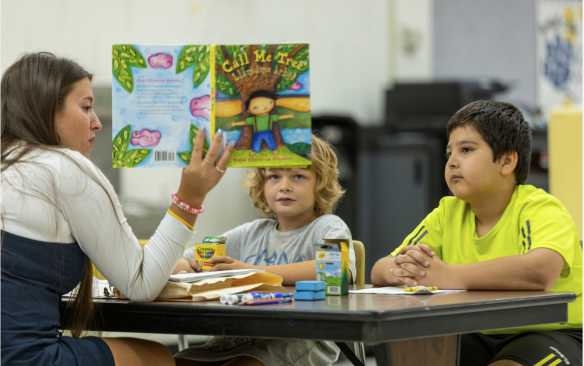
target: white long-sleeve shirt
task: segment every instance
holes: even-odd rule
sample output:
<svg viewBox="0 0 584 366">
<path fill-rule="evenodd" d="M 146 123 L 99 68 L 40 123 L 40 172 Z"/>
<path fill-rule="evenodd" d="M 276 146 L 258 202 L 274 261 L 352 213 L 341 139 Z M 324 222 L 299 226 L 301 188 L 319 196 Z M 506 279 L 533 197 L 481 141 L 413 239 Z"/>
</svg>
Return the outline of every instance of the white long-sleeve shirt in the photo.
<svg viewBox="0 0 584 366">
<path fill-rule="evenodd" d="M 12 234 L 35 240 L 72 245 L 76 242 L 97 268 L 117 289 L 129 298 L 136 301 L 151 301 L 157 297 L 181 257 L 186 244 L 195 233 L 167 213 L 147 245 L 142 248 L 127 222 L 114 189 L 105 176 L 86 158 L 79 153 L 68 149 L 60 149 L 91 174 L 85 174 L 69 159 L 54 151 L 35 150 L 22 158 L 29 163 L 18 163 L 2 171 L 1 194 L 1 229 Z M 10 158 L 16 157 L 18 148 L 10 153 Z M 142 274 L 139 269 L 143 262 Z"/>
</svg>

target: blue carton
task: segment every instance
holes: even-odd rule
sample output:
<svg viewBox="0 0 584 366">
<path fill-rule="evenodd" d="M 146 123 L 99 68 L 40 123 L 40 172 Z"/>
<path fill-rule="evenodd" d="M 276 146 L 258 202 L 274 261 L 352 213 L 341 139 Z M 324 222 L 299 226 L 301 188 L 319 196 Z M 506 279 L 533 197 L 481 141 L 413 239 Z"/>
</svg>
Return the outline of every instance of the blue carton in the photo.
<svg viewBox="0 0 584 366">
<path fill-rule="evenodd" d="M 325 293 L 324 289 L 320 291 L 295 291 L 294 294 L 294 299 L 297 300 L 323 300 L 325 297 Z"/>
<path fill-rule="evenodd" d="M 325 290 L 326 282 L 324 281 L 298 281 L 295 283 L 296 289 L 296 291 L 318 291 Z"/>
</svg>

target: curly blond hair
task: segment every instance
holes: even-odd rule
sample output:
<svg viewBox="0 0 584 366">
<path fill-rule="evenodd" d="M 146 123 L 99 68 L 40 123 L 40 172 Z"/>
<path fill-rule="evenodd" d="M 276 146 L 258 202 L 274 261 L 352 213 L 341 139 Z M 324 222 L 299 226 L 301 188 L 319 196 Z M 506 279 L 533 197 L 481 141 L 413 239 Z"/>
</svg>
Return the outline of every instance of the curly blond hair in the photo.
<svg viewBox="0 0 584 366">
<path fill-rule="evenodd" d="M 312 164 L 308 166 L 307 170 L 311 170 L 316 174 L 317 182 L 315 190 L 315 201 L 314 210 L 318 217 L 327 214 L 333 214 L 341 197 L 345 194 L 345 190 L 341 186 L 338 181 L 339 171 L 337 167 L 338 160 L 332 146 L 327 142 L 318 137 L 313 134 L 311 137 L 312 145 Z M 264 190 L 266 181 L 265 168 L 254 168 L 254 171 L 249 171 L 245 172 L 246 177 L 242 180 L 242 186 L 248 193 L 252 199 L 254 206 L 258 209 L 260 214 L 265 217 L 276 216 L 276 214 L 269 206 L 265 197 Z"/>
</svg>

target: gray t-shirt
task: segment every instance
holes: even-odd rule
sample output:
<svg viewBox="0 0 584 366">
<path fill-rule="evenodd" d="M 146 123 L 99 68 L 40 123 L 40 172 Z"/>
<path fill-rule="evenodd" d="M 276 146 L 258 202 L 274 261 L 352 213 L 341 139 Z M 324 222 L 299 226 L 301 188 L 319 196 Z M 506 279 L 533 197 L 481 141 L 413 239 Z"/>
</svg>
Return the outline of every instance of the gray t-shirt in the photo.
<svg viewBox="0 0 584 366">
<path fill-rule="evenodd" d="M 334 215 L 323 215 L 305 227 L 289 232 L 281 232 L 276 229 L 278 221 L 272 218 L 260 219 L 239 226 L 220 235 L 226 237 L 226 255 L 234 259 L 253 265 L 262 266 L 281 265 L 313 260 L 316 258 L 313 244 L 322 243 L 324 239 L 349 239 L 349 266 L 354 282 L 356 277 L 355 257 L 350 230 L 342 219 Z M 183 254 L 186 259 L 194 259 L 194 248 L 189 248 Z"/>
</svg>

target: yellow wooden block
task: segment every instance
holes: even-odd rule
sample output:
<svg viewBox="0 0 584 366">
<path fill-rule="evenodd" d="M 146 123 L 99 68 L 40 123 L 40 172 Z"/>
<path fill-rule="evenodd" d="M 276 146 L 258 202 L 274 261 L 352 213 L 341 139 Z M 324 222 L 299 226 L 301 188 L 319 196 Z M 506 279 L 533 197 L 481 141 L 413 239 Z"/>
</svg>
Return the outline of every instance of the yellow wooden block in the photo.
<svg viewBox="0 0 584 366">
<path fill-rule="evenodd" d="M 583 117 L 582 108 L 572 105 L 566 105 L 552 109 L 548 124 L 549 181 L 550 187 L 550 193 L 562 202 L 574 220 L 580 236 L 582 239 L 583 205 L 583 158 L 582 140 L 583 128 Z"/>
</svg>

